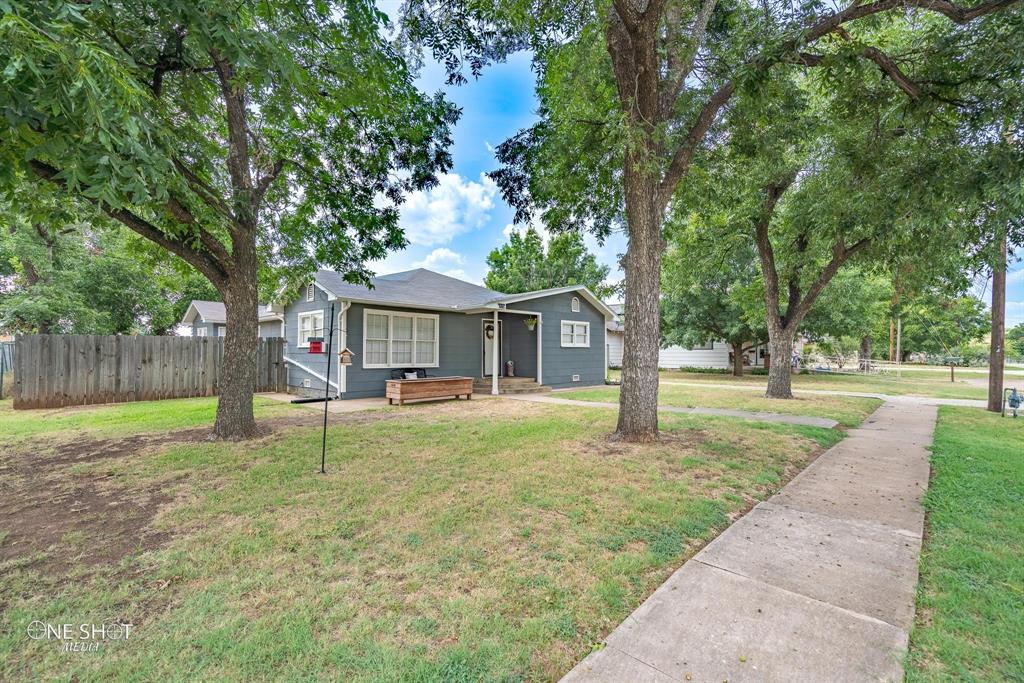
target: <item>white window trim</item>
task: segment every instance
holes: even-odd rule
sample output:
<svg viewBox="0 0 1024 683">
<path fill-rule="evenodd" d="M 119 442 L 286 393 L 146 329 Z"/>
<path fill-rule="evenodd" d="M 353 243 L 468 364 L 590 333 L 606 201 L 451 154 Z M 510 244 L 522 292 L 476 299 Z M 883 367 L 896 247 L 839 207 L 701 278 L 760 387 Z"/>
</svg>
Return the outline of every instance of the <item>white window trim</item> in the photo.
<svg viewBox="0 0 1024 683">
<path fill-rule="evenodd" d="M 309 348 L 309 341 L 301 339 L 302 325 L 302 320 L 305 318 L 320 316 L 321 320 L 321 326 L 323 329 L 323 321 L 326 317 L 324 309 L 298 312 L 296 325 L 297 343 L 297 348 Z M 311 333 L 315 331 L 316 325 L 314 324 L 310 328 Z"/>
<path fill-rule="evenodd" d="M 590 348 L 590 341 L 591 337 L 590 332 L 590 323 L 587 321 L 565 320 L 561 320 L 560 323 L 559 335 L 561 347 L 566 348 Z M 562 328 L 565 324 L 578 325 L 583 325 L 586 330 L 586 344 L 579 344 L 575 342 L 575 328 L 573 328 L 573 341 L 567 344 L 562 337 L 563 333 Z"/>
<path fill-rule="evenodd" d="M 412 367 L 435 368 L 439 367 L 439 350 L 440 328 L 439 315 L 426 313 L 397 311 L 364 308 L 362 333 L 363 339 L 363 359 L 362 368 L 367 369 L 380 369 Z M 366 350 L 367 334 L 367 318 L 370 314 L 388 316 L 388 362 L 384 364 L 371 364 L 366 362 L 367 354 Z M 393 335 L 393 321 L 394 317 L 407 317 L 413 319 L 413 354 L 411 363 L 402 363 L 396 364 L 392 362 L 392 342 L 395 341 Z M 432 318 L 434 322 L 434 362 L 430 364 L 424 364 L 416 362 L 416 345 L 418 341 L 416 337 L 417 318 Z"/>
<path fill-rule="evenodd" d="M 196 326 L 195 330 L 196 330 L 195 336 L 200 337 L 207 337 L 208 331 L 204 323 L 203 325 Z"/>
<path fill-rule="evenodd" d="M 571 300 L 571 310 L 574 314 L 580 312 L 580 302 L 579 298 L 574 296 Z"/>
</svg>

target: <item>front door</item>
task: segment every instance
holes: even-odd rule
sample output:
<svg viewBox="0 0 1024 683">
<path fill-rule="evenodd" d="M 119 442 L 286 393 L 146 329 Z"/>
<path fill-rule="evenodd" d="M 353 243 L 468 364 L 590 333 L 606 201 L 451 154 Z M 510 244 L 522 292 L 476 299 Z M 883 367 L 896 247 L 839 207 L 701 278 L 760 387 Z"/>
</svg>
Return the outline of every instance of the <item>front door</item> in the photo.
<svg viewBox="0 0 1024 683">
<path fill-rule="evenodd" d="M 502 321 L 498 321 L 496 331 L 494 326 L 495 324 L 493 320 L 482 320 L 482 343 L 483 349 L 482 356 L 483 360 L 482 377 L 491 377 L 492 375 L 494 356 L 494 340 L 495 334 L 498 338 L 498 345 L 500 353 Z M 501 361 L 499 357 L 499 377 L 501 374 Z"/>
</svg>

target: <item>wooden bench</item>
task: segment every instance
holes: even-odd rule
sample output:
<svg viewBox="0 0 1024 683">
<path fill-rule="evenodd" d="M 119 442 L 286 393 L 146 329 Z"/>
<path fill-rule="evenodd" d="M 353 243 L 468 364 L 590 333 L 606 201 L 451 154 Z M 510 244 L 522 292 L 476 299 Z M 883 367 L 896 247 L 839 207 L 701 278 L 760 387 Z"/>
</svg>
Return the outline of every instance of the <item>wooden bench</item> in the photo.
<svg viewBox="0 0 1024 683">
<path fill-rule="evenodd" d="M 403 401 L 434 398 L 459 398 L 464 397 L 468 400 L 472 399 L 473 389 L 473 378 L 454 376 L 452 377 L 432 377 L 413 379 L 396 379 L 386 380 L 386 396 L 392 406 L 397 399 L 398 404 L 402 405 Z"/>
</svg>

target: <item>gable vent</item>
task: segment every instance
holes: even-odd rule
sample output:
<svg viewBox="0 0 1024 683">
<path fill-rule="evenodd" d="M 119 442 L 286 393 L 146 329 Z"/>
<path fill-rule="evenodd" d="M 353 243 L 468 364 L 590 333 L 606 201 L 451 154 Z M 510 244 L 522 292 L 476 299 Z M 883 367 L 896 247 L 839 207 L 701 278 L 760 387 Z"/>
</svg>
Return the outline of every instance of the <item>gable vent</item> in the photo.
<svg viewBox="0 0 1024 683">
<path fill-rule="evenodd" d="M 306 301 L 309 302 L 314 300 L 314 285 L 311 283 L 307 285 L 306 292 Z"/>
</svg>

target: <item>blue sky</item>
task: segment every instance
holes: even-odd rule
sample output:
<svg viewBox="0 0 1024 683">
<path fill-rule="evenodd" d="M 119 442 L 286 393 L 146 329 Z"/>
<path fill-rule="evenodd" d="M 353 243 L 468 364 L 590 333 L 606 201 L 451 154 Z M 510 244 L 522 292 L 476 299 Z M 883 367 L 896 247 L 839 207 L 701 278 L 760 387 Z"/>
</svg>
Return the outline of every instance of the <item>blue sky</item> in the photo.
<svg viewBox="0 0 1024 683">
<path fill-rule="evenodd" d="M 410 195 L 401 209 L 401 222 L 410 241 L 409 247 L 374 265 L 374 270 L 381 274 L 423 267 L 481 284 L 486 271 L 486 254 L 506 241 L 510 231 L 524 226 L 512 226 L 513 211 L 501 198 L 496 186 L 484 174 L 497 168 L 492 148 L 536 120 L 537 103 L 534 92 L 534 78 L 528 53 L 521 53 L 505 63 L 488 67 L 481 78 L 462 86 L 445 86 L 443 69 L 434 63 L 426 65 L 419 79 L 420 88 L 428 92 L 443 90 L 462 110 L 462 116 L 454 131 L 453 169 L 442 178 L 438 188 Z M 1007 305 L 1007 325 L 1024 322 L 1024 264 L 1015 263 L 1008 278 Z M 625 235 L 615 234 L 602 246 L 588 236 L 588 245 L 601 262 L 612 267 L 611 279 L 618 282 L 623 277 L 616 258 L 626 250 Z M 991 289 L 983 286 L 984 299 L 988 299 Z"/>
<path fill-rule="evenodd" d="M 373 266 L 379 274 L 419 267 L 424 267 L 480 284 L 487 270 L 485 259 L 488 252 L 506 242 L 512 229 L 524 230 L 525 226 L 512 226 L 513 210 L 502 200 L 495 184 L 483 174 L 498 168 L 492 148 L 536 121 L 537 102 L 534 93 L 534 78 L 528 54 L 522 53 L 505 63 L 488 67 L 481 78 L 462 86 L 446 86 L 443 68 L 435 64 L 426 65 L 419 80 L 420 88 L 428 92 L 443 90 L 463 111 L 454 132 L 453 169 L 441 178 L 438 188 L 412 194 L 401 207 L 401 223 L 410 242 L 410 247 Z M 627 248 L 624 236 L 616 233 L 602 246 L 589 236 L 587 244 L 601 261 L 612 268 L 611 280 L 617 281 L 623 278 L 616 259 Z"/>
</svg>

